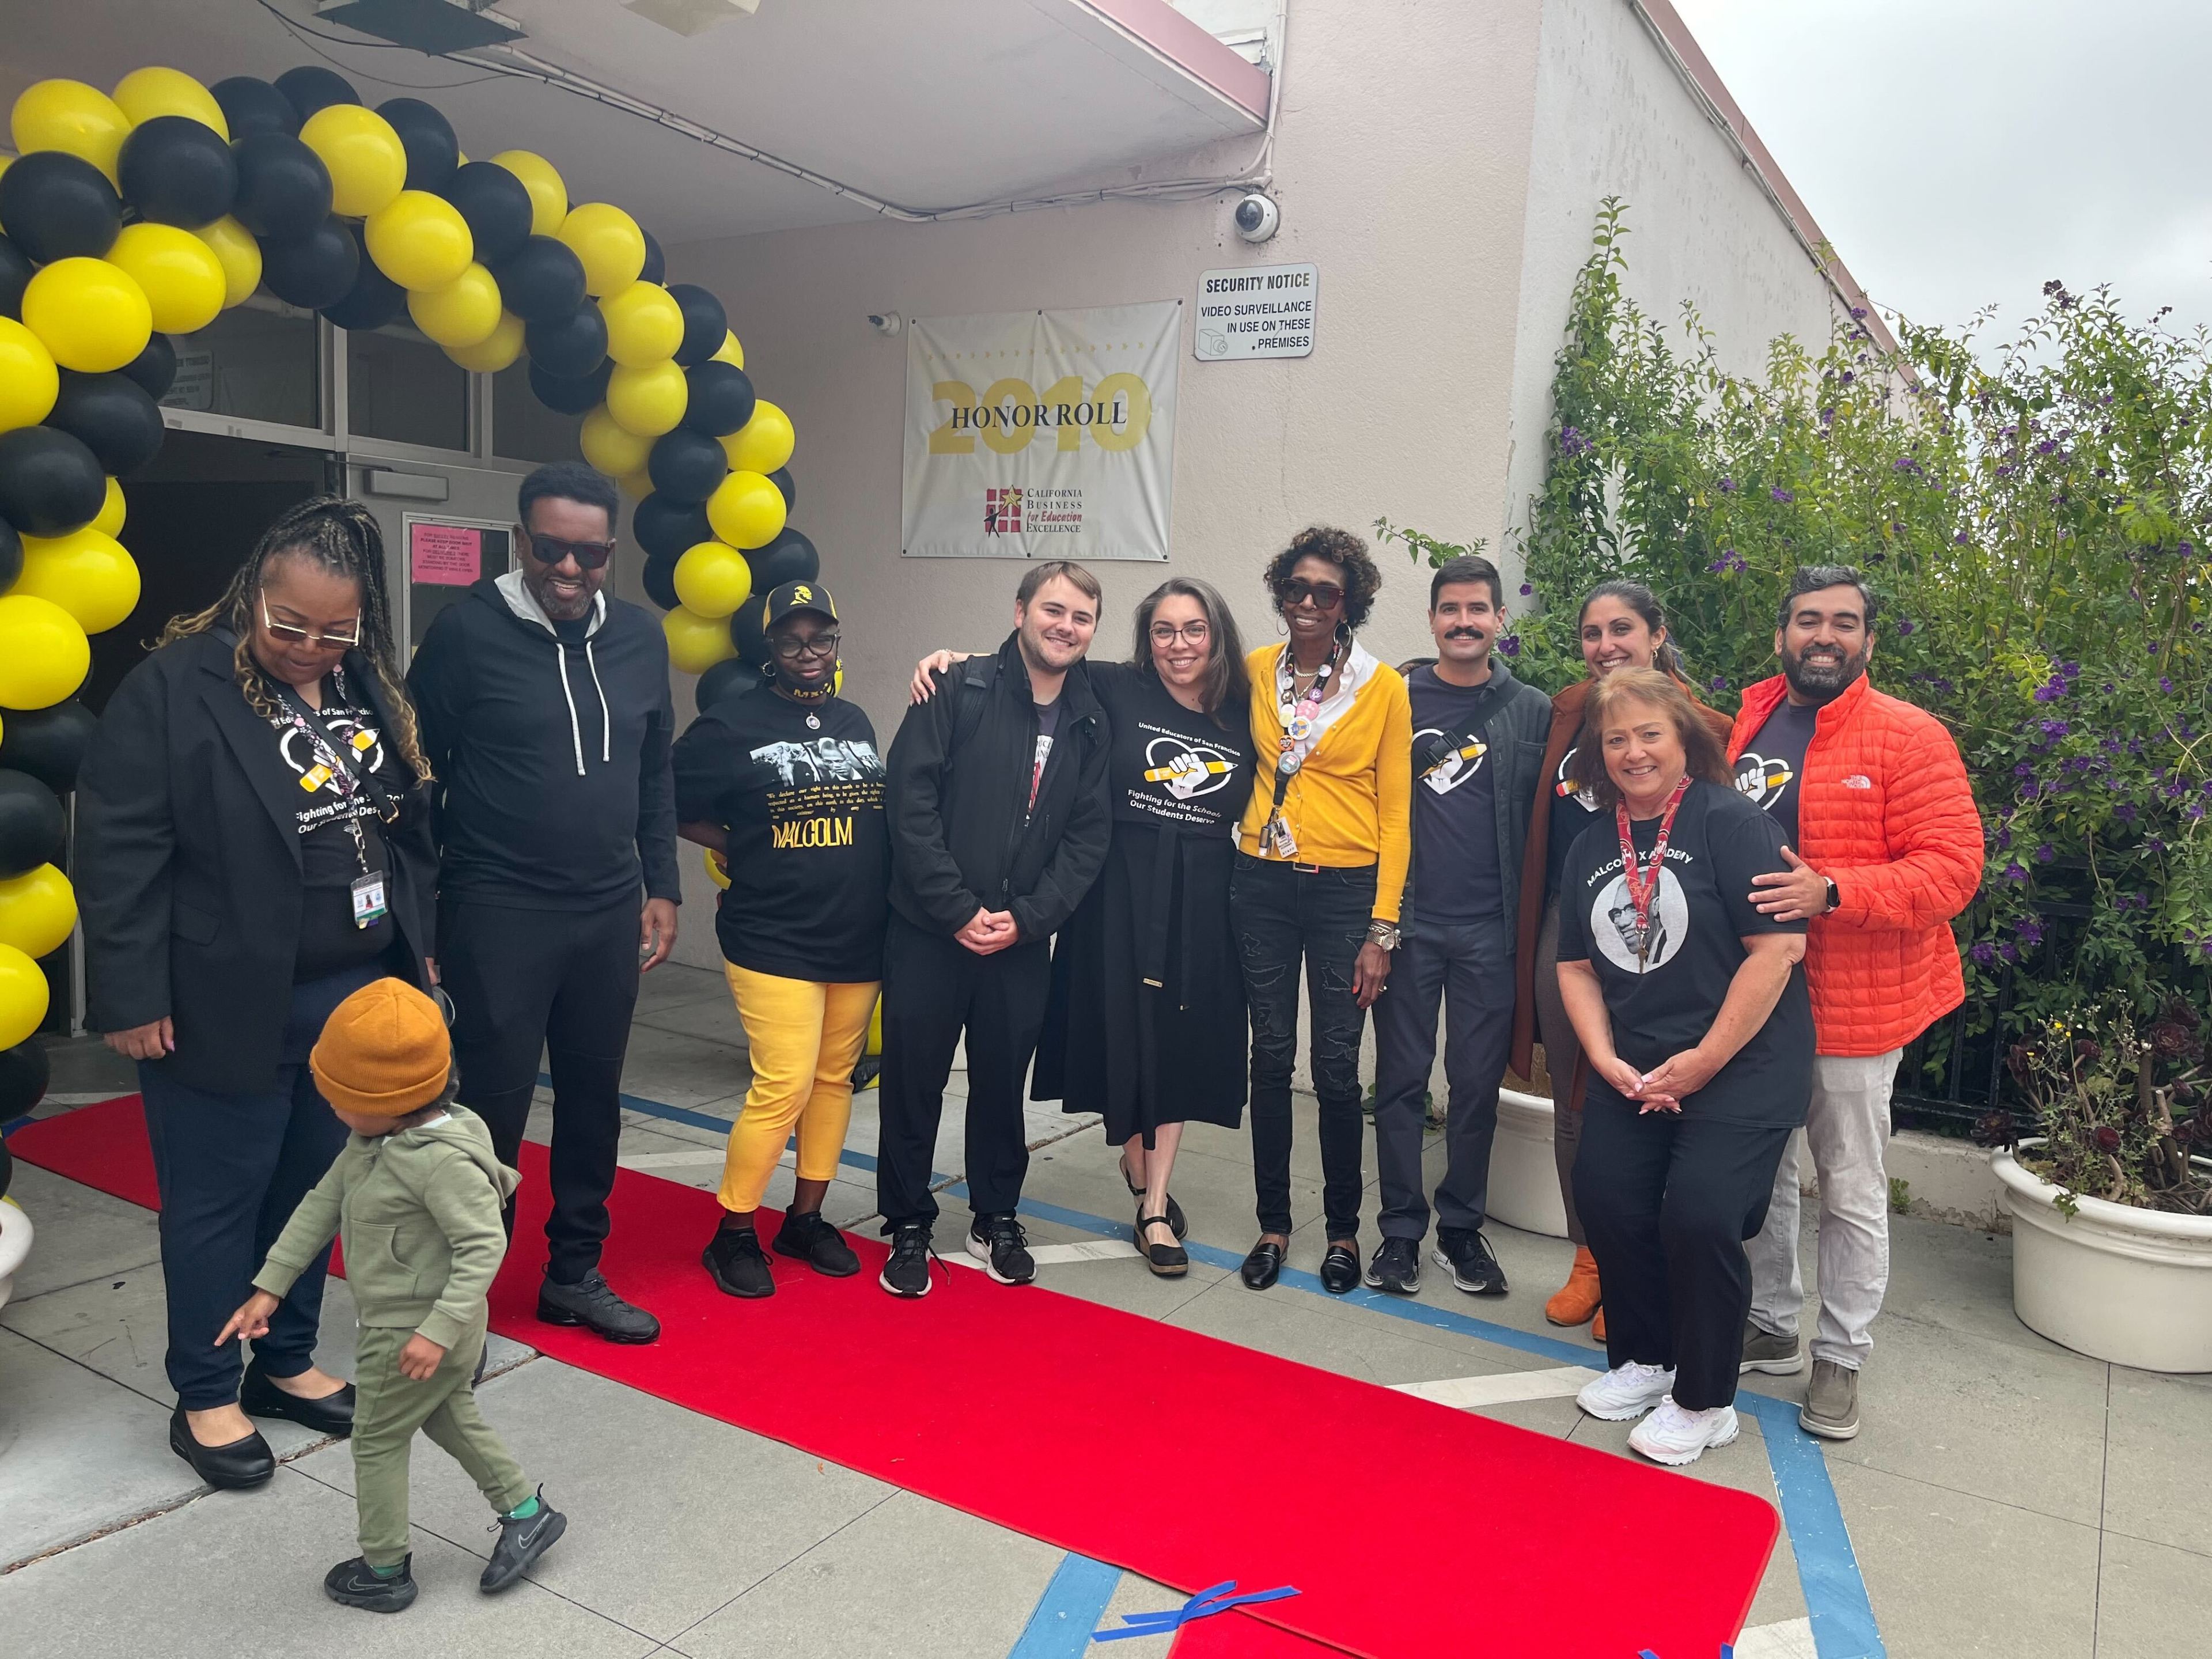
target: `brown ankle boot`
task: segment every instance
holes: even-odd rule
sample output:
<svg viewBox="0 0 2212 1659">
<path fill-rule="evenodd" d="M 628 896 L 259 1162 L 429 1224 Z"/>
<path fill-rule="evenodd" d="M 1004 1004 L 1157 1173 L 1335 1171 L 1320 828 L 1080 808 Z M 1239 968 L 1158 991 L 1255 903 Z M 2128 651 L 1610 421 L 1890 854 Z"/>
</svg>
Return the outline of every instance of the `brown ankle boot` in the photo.
<svg viewBox="0 0 2212 1659">
<path fill-rule="evenodd" d="M 1544 1311 L 1548 1322 L 1562 1326 L 1574 1326 L 1589 1322 L 1600 1308 L 1601 1294 L 1598 1270 L 1594 1258 L 1587 1248 L 1577 1248 L 1568 1280 L 1546 1304 Z"/>
</svg>

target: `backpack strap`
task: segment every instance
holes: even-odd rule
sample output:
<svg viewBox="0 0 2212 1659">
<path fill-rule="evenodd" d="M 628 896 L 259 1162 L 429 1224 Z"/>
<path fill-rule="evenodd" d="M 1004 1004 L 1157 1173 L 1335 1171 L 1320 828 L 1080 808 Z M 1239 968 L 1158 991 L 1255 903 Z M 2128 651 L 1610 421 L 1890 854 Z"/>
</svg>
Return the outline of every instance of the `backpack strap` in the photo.
<svg viewBox="0 0 2212 1659">
<path fill-rule="evenodd" d="M 996 654 L 968 658 L 961 665 L 962 672 L 955 684 L 960 686 L 952 732 L 945 758 L 945 767 L 949 770 L 959 751 L 975 737 L 988 709 L 988 700 L 998 678 L 999 662 Z"/>
</svg>

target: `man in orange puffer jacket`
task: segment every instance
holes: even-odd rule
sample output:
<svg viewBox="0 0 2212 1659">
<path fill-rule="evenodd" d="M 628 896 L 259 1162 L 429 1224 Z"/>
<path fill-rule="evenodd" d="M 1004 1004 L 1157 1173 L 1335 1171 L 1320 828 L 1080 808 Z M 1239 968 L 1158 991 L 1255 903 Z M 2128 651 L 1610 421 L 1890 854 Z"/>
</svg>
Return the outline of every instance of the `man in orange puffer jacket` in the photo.
<svg viewBox="0 0 2212 1659">
<path fill-rule="evenodd" d="M 1729 743 L 1739 787 L 1784 823 L 1790 871 L 1757 878 L 1756 908 L 1781 920 L 1808 919 L 1806 969 L 1815 1017 L 1818 1056 L 1805 1136 L 1818 1175 L 1820 1318 L 1811 1345 L 1814 1370 L 1800 1421 L 1810 1433 L 1842 1440 L 1858 1432 L 1857 1382 L 1888 1278 L 1888 1190 L 1883 1163 L 1893 1084 L 1903 1046 L 1964 1000 L 1963 970 L 1949 922 L 1972 902 L 1984 867 L 1984 831 L 1955 741 L 1931 714 L 1872 689 L 1865 672 L 1874 648 L 1876 601 L 1859 572 L 1841 565 L 1800 568 L 1779 612 L 1776 644 L 1784 672 L 1747 688 Z M 1763 1229 L 1750 1248 L 1754 1291 L 1742 1370 L 1793 1375 L 1804 1367 L 1796 1328 L 1804 1297 L 1797 1260 L 1801 1197 L 1797 1141 L 1784 1155 Z"/>
</svg>

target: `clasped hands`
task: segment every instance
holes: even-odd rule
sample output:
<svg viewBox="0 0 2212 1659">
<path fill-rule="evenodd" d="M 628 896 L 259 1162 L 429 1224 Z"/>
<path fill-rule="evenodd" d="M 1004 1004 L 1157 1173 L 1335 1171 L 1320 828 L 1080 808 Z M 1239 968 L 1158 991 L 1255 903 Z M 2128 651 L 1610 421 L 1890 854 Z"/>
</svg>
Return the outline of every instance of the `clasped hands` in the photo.
<svg viewBox="0 0 2212 1659">
<path fill-rule="evenodd" d="M 1677 1052 L 1648 1073 L 1615 1055 L 1593 1062 L 1594 1067 L 1622 1097 L 1639 1103 L 1639 1115 L 1654 1111 L 1680 1112 L 1682 1101 L 1707 1085 L 1721 1066 L 1699 1047 Z"/>
<path fill-rule="evenodd" d="M 956 940 L 980 957 L 992 955 L 1018 942 L 1018 927 L 1009 911 L 993 911 L 984 907 L 954 934 Z"/>
</svg>

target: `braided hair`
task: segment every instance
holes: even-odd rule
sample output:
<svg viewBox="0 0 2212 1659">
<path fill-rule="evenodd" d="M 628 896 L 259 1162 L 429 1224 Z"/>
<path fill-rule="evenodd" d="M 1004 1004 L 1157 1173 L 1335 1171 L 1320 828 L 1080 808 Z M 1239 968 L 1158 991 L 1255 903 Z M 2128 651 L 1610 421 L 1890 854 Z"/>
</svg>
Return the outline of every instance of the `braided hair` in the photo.
<svg viewBox="0 0 2212 1659">
<path fill-rule="evenodd" d="M 269 693 L 264 675 L 250 653 L 255 605 L 267 568 L 278 559 L 302 559 L 356 582 L 361 596 L 361 640 L 357 649 L 374 672 L 398 730 L 392 734 L 398 752 L 421 782 L 430 782 L 433 773 L 421 746 L 417 721 L 402 682 L 392 623 L 382 534 L 373 515 L 361 503 L 337 495 L 319 495 L 301 501 L 280 515 L 260 537 L 221 597 L 204 611 L 173 617 L 155 644 L 158 647 L 226 626 L 234 633 L 234 677 L 249 706 L 265 719 L 281 719 L 281 711 Z"/>
</svg>

